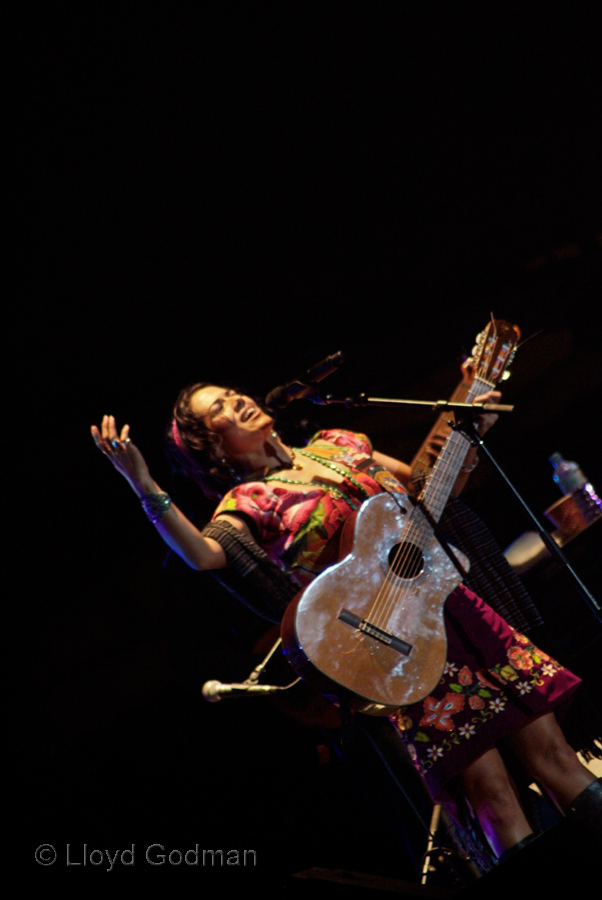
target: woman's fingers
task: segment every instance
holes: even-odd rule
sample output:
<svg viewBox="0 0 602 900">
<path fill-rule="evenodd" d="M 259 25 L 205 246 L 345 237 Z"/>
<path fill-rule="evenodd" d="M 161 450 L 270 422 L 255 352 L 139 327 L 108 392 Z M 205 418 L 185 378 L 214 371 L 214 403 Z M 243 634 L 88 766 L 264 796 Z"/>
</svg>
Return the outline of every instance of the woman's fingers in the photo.
<svg viewBox="0 0 602 900">
<path fill-rule="evenodd" d="M 96 425 L 91 426 L 91 434 L 97 446 L 104 452 L 107 448 L 109 439 L 108 434 L 107 417 L 103 416 L 101 423 L 100 430 Z"/>
<path fill-rule="evenodd" d="M 104 415 L 102 419 L 101 426 L 101 433 L 103 441 L 109 441 L 111 438 L 110 430 L 111 430 L 110 416 Z"/>
<path fill-rule="evenodd" d="M 102 439 L 109 441 L 118 439 L 118 435 L 114 416 L 104 415 L 101 424 L 101 431 Z"/>
<path fill-rule="evenodd" d="M 109 440 L 113 441 L 118 439 L 118 435 L 116 427 L 116 424 L 114 416 L 108 416 L 108 424 Z"/>
<path fill-rule="evenodd" d="M 491 390 L 477 397 L 473 402 L 478 403 L 498 403 L 502 396 L 500 391 Z"/>
<path fill-rule="evenodd" d="M 100 448 L 102 439 L 100 432 L 97 426 L 93 425 L 90 430 L 91 430 L 91 434 L 95 442 L 96 446 Z"/>
<path fill-rule="evenodd" d="M 121 434 L 118 433 L 114 416 L 105 415 L 102 419 L 100 431 L 96 425 L 91 426 L 91 433 L 97 447 L 115 463 L 119 457 L 128 449 L 131 443 L 129 436 L 129 425 L 124 425 L 121 430 Z"/>
<path fill-rule="evenodd" d="M 485 434 L 499 418 L 498 413 L 484 412 L 478 418 L 478 430 L 481 435 Z M 498 403 L 502 396 L 500 391 L 491 390 L 475 398 L 474 403 Z"/>
</svg>

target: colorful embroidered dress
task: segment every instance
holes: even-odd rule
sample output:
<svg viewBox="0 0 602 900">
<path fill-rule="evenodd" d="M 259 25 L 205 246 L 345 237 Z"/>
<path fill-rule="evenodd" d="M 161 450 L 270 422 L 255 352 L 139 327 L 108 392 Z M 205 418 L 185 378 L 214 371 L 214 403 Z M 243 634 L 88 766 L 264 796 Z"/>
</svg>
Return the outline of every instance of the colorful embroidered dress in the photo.
<svg viewBox="0 0 602 900">
<path fill-rule="evenodd" d="M 365 499 L 381 492 L 384 481 L 391 490 L 405 491 L 388 471 L 375 464 L 371 457 L 371 444 L 365 435 L 339 431 L 323 431 L 316 434 L 306 449 L 314 456 L 350 472 L 340 490 L 313 482 L 313 487 L 279 483 L 277 474 L 272 480 L 248 483 L 236 487 L 225 496 L 215 511 L 213 518 L 224 512 L 237 512 L 247 519 L 258 543 L 278 566 L 288 573 L 302 587 L 306 586 L 315 576 L 337 560 L 337 535 L 344 522 Z M 324 473 L 326 479 L 329 473 L 325 466 Z"/>
<path fill-rule="evenodd" d="M 447 663 L 440 682 L 428 697 L 390 717 L 417 768 L 423 776 L 433 798 L 453 806 L 453 798 L 447 791 L 450 780 L 507 734 L 530 720 L 553 709 L 562 714 L 581 681 L 513 628 L 473 592 L 461 585 L 448 596 L 444 609 L 448 644 Z M 370 458 L 371 446 L 366 436 L 342 431 L 321 431 L 306 449 L 319 458 L 348 472 L 340 489 L 317 485 L 308 489 L 301 486 L 277 484 L 277 474 L 271 480 L 240 485 L 226 495 L 213 516 L 232 511 L 243 515 L 250 524 L 256 539 L 267 555 L 303 587 L 336 559 L 337 535 L 342 525 L 363 500 L 386 489 L 404 491 L 394 478 Z"/>
<path fill-rule="evenodd" d="M 551 657 L 533 645 L 528 638 L 511 627 L 480 598 L 461 584 L 447 599 L 445 606 L 445 621 L 448 644 L 447 662 L 439 684 L 423 701 L 400 711 L 390 718 L 402 738 L 415 766 L 423 776 L 434 799 L 453 805 L 455 801 L 446 788 L 451 779 L 506 735 L 535 718 L 554 709 L 561 719 L 581 681 Z"/>
</svg>

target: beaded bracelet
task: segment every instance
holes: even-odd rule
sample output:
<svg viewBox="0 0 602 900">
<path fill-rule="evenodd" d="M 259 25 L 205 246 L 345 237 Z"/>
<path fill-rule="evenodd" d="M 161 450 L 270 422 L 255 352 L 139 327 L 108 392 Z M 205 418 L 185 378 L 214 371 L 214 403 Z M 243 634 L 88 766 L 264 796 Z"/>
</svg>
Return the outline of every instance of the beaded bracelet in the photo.
<svg viewBox="0 0 602 900">
<path fill-rule="evenodd" d="M 141 505 L 148 519 L 155 525 L 162 520 L 168 511 L 172 503 L 171 499 L 167 493 L 147 493 L 140 498 Z"/>
<path fill-rule="evenodd" d="M 478 454 L 474 456 L 474 460 L 471 466 L 462 466 L 461 469 L 462 472 L 469 473 L 473 471 L 476 468 L 480 461 Z"/>
</svg>

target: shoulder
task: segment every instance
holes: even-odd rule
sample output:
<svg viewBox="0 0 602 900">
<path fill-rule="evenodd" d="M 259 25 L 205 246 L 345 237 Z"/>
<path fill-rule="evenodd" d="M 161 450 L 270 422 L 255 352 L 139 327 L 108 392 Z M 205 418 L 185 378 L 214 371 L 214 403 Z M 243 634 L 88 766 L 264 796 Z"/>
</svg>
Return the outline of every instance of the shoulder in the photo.
<svg viewBox="0 0 602 900">
<path fill-rule="evenodd" d="M 309 442 L 309 446 L 322 443 L 348 448 L 369 456 L 373 448 L 370 440 L 365 434 L 342 430 L 333 429 L 331 430 L 323 430 L 316 433 Z"/>
<path fill-rule="evenodd" d="M 223 498 L 213 513 L 212 521 L 214 522 L 225 515 L 226 520 L 233 524 L 238 519 L 243 521 L 254 540 L 263 545 L 268 537 L 274 530 L 279 531 L 281 516 L 281 500 L 277 492 L 270 490 L 270 486 L 259 481 L 239 485 L 228 492 Z"/>
</svg>

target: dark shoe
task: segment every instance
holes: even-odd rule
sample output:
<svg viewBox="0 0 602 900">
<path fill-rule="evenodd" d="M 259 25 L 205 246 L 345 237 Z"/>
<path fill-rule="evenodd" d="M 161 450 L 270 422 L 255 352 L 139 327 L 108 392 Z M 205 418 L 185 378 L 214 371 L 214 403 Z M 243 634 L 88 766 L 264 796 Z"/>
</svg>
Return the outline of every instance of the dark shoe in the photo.
<svg viewBox="0 0 602 900">
<path fill-rule="evenodd" d="M 504 851 L 498 860 L 498 864 L 502 863 L 514 856 L 539 836 L 540 835 L 535 832 L 528 835 L 523 839 L 511 847 Z"/>
<path fill-rule="evenodd" d="M 598 839 L 602 842 L 602 779 L 598 779 L 593 782 L 578 795 L 572 803 L 569 814 L 587 825 L 591 829 Z"/>
</svg>

